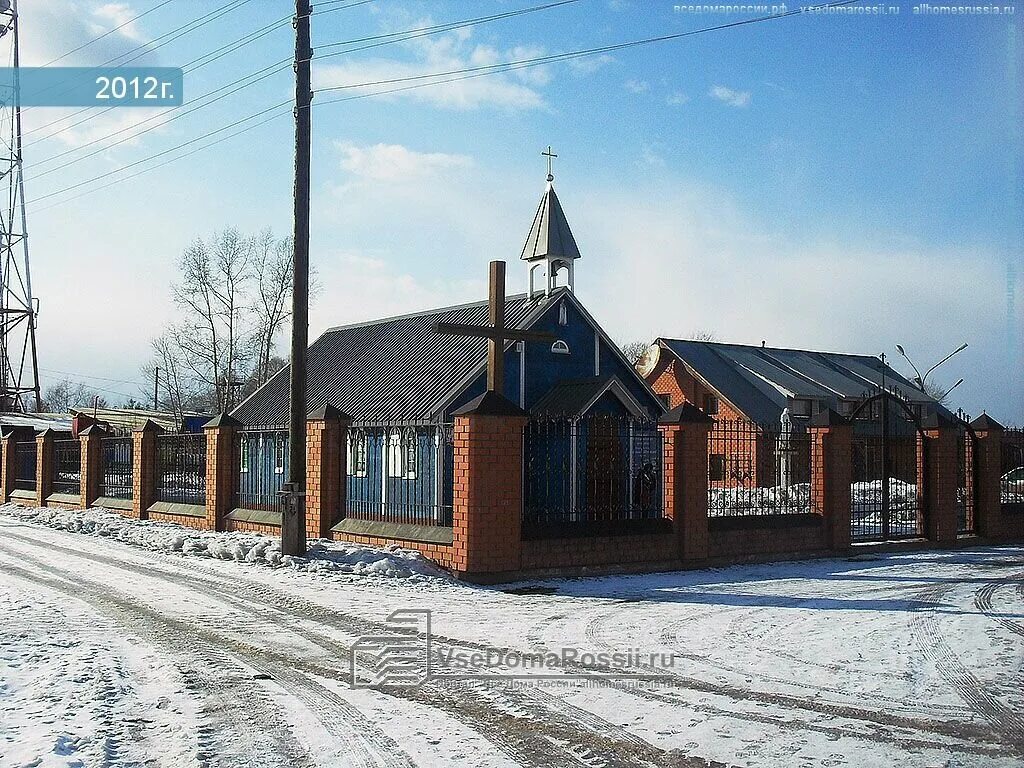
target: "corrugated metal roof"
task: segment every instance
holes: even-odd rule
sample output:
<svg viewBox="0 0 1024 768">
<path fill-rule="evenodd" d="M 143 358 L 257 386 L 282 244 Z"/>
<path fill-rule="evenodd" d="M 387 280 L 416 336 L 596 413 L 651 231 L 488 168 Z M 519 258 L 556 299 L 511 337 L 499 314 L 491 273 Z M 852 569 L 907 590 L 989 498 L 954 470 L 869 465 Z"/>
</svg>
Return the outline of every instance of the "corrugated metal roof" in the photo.
<svg viewBox="0 0 1024 768">
<path fill-rule="evenodd" d="M 571 416 L 579 415 L 598 397 L 611 381 L 611 377 L 593 377 L 585 379 L 562 382 L 556 385 L 531 408 L 531 413 L 536 416 L 548 417 Z"/>
<path fill-rule="evenodd" d="M 935 404 L 933 399 L 916 388 L 905 378 L 878 358 L 870 356 L 659 338 L 663 346 L 670 350 L 725 400 L 754 421 L 776 423 L 790 397 L 823 400 L 856 399 L 879 387 L 884 376 L 886 389 L 895 389 L 912 402 Z"/>
<path fill-rule="evenodd" d="M 362 421 L 425 421 L 433 418 L 447 396 L 477 368 L 484 364 L 487 340 L 433 333 L 432 326 L 439 321 L 482 325 L 488 322 L 488 303 L 484 301 L 329 329 L 310 346 L 307 359 L 308 371 L 307 410 L 311 411 L 329 404 Z M 282 422 L 288 413 L 289 371 L 287 366 L 230 414 L 245 424 Z M 522 328 L 545 310 L 549 302 L 527 304 L 525 293 L 506 298 L 506 325 L 511 328 Z"/>
<path fill-rule="evenodd" d="M 562 208 L 553 187 L 549 182 L 542 197 L 521 255 L 521 259 L 526 260 L 557 257 L 570 260 L 580 258 L 580 253 Z"/>
</svg>

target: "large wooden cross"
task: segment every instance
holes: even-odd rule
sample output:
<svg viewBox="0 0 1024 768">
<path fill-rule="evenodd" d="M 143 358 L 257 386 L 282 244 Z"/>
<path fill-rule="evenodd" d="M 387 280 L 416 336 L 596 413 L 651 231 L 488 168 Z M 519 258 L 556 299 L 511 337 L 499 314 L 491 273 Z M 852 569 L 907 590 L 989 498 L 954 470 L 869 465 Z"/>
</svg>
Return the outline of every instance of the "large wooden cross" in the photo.
<svg viewBox="0 0 1024 768">
<path fill-rule="evenodd" d="M 488 339 L 487 370 L 487 391 L 503 394 L 504 370 L 504 343 L 511 340 L 527 342 L 554 342 L 557 337 L 551 333 L 510 329 L 505 324 L 505 273 L 506 263 L 502 261 L 491 261 L 489 267 L 489 324 L 485 326 L 446 322 L 435 322 L 433 329 L 436 333 Z"/>
</svg>

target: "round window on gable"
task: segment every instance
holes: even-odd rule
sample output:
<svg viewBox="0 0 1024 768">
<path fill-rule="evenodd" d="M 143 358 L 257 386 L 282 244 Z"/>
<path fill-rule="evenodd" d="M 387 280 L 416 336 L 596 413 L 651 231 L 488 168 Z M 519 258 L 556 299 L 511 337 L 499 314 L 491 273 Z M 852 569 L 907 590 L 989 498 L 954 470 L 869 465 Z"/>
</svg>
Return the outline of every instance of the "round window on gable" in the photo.
<svg viewBox="0 0 1024 768">
<path fill-rule="evenodd" d="M 566 355 L 570 354 L 570 349 L 566 342 L 562 340 L 556 340 L 551 347 L 551 352 L 555 354 L 561 354 Z"/>
</svg>

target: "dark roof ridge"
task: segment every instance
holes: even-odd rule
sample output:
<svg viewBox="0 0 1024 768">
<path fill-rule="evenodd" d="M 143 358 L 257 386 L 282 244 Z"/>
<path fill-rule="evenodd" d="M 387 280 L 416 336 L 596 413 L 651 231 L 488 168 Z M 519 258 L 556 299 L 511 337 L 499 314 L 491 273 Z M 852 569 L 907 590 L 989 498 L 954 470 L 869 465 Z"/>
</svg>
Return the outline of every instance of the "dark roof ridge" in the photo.
<svg viewBox="0 0 1024 768">
<path fill-rule="evenodd" d="M 735 342 L 722 342 L 675 338 L 676 337 L 659 336 L 655 341 L 691 343 L 711 346 L 715 345 L 725 347 L 737 347 L 755 350 L 790 352 L 798 352 L 819 355 L 838 355 L 842 356 L 869 359 L 880 363 L 880 358 L 876 355 L 864 353 L 855 353 L 808 349 L 792 347 L 763 347 L 758 344 L 746 344 Z"/>
<path fill-rule="evenodd" d="M 397 321 L 438 314 L 445 312 L 475 307 L 488 306 L 488 300 L 482 300 L 424 310 L 382 318 L 331 327 L 326 329 L 321 335 L 333 332 L 377 325 Z M 506 296 L 506 302 L 517 300 L 525 300 L 527 296 L 526 292 Z M 565 286 L 560 286 L 551 292 L 551 297 L 562 291 L 567 290 Z M 545 297 L 539 297 L 542 301 Z"/>
</svg>

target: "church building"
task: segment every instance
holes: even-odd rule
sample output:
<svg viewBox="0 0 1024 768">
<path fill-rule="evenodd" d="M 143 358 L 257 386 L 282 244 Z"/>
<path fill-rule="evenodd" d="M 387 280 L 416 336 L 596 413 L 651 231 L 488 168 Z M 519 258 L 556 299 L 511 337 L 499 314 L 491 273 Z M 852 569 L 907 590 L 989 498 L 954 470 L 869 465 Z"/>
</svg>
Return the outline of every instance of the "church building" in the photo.
<svg viewBox="0 0 1024 768">
<path fill-rule="evenodd" d="M 456 411 L 487 391 L 488 338 L 444 333 L 444 327 L 468 328 L 494 325 L 492 302 L 482 301 L 337 327 L 326 331 L 308 348 L 308 411 L 335 409 L 352 418 L 347 447 L 346 517 L 419 525 L 450 526 L 452 483 L 451 427 Z M 493 387 L 534 419 L 567 426 L 558 434 L 570 436 L 562 451 L 566 473 L 555 514 L 570 517 L 575 506 L 631 503 L 617 497 L 634 493 L 628 482 L 612 487 L 596 476 L 609 460 L 625 470 L 645 461 L 629 430 L 609 435 L 585 427 L 597 415 L 652 424 L 664 410 L 661 402 L 575 294 L 575 265 L 582 257 L 548 172 L 547 183 L 520 254 L 529 287 L 527 293 L 501 297 L 505 338 L 501 340 L 500 381 Z M 243 472 L 284 474 L 285 455 L 280 431 L 265 445 L 259 430 L 276 429 L 288 422 L 289 374 L 286 367 L 231 412 L 251 437 L 242 450 Z M 544 506 L 550 512 L 552 495 L 546 492 Z M 516 332 L 536 339 L 515 341 Z"/>
</svg>

